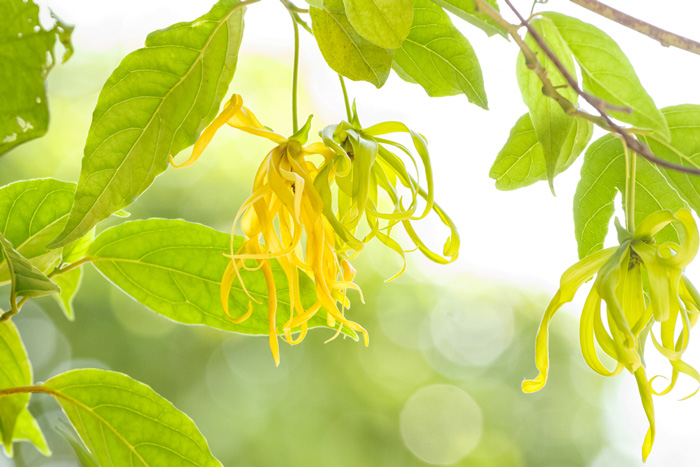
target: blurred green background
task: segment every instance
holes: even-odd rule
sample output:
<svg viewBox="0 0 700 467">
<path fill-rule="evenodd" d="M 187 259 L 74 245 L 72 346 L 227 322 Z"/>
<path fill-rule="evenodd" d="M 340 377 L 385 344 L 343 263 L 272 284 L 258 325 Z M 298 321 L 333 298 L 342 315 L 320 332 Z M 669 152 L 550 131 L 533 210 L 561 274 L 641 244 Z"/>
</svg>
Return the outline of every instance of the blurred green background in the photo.
<svg viewBox="0 0 700 467">
<path fill-rule="evenodd" d="M 552 327 L 552 370 L 546 389 L 528 396 L 519 391 L 522 379 L 535 376 L 534 343 L 536 329 L 549 296 L 461 273 L 453 266 L 436 268 L 415 253 L 409 255 L 409 272 L 389 284 L 383 282 L 400 267 L 396 256 L 372 245 L 353 263 L 367 303 L 355 299 L 347 315 L 370 331 L 370 347 L 340 337 L 324 345 L 332 330 L 313 330 L 300 346 L 282 345 L 282 365 L 275 369 L 266 338 L 249 337 L 172 323 L 127 297 L 89 266 L 75 301 L 76 321 L 68 322 L 51 298 L 30 302 L 15 319 L 33 364 L 36 382 L 72 368 L 97 367 L 123 372 L 150 386 L 193 419 L 224 466 L 410 466 L 431 465 L 568 467 L 590 465 L 637 465 L 639 460 L 620 453 L 609 438 L 601 402 L 605 381 L 586 368 L 579 354 L 575 318 L 563 311 Z M 238 208 L 249 192 L 254 172 L 270 143 L 224 128 L 197 164 L 188 169 L 168 169 L 130 209 L 132 219 L 151 217 L 181 218 L 228 231 Z M 0 186 L 18 180 L 41 177 L 77 180 L 84 141 L 99 89 L 124 52 L 117 50 L 112 54 L 76 54 L 66 66 L 59 66 L 49 77 L 51 124 L 48 136 L 19 147 L 0 159 Z M 269 57 L 243 55 L 232 87 L 265 124 L 287 134 L 290 68 Z M 34 395 L 30 406 L 44 430 L 55 456 L 45 459 L 30 445 L 20 445 L 13 460 L 0 456 L 0 466 L 72 466 L 78 463 L 67 442 L 55 430 L 63 416 L 53 399 Z M 315 130 L 341 115 L 317 115 Z M 302 109 L 314 106 L 302 90 Z M 7 300 L 7 289 L 0 289 L 1 299 Z M 122 219 L 112 218 L 101 229 Z"/>
</svg>

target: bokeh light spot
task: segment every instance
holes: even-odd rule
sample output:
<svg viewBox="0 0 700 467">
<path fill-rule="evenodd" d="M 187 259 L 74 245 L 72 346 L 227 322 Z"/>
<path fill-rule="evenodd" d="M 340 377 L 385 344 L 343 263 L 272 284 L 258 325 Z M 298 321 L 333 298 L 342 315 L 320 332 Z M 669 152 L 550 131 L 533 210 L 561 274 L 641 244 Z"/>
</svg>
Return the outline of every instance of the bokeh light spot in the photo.
<svg viewBox="0 0 700 467">
<path fill-rule="evenodd" d="M 400 431 L 406 447 L 417 457 L 428 463 L 438 465 L 447 465 L 454 464 L 471 452 L 477 446 L 482 434 L 482 418 L 481 409 L 468 393 L 453 385 L 438 384 L 424 387 L 412 395 L 405 404 L 400 416 Z"/>
</svg>

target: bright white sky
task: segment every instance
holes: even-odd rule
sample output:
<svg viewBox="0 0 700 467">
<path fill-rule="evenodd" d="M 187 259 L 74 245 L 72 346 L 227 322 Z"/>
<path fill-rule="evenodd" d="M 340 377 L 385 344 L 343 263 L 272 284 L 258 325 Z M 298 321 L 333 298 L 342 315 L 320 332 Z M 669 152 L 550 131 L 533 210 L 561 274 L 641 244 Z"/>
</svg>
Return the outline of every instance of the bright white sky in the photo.
<svg viewBox="0 0 700 467">
<path fill-rule="evenodd" d="M 394 74 L 381 91 L 366 83 L 349 83 L 349 94 L 357 99 L 365 123 L 398 119 L 428 137 L 437 183 L 436 198 L 456 222 L 462 237 L 461 257 L 451 271 L 459 270 L 555 292 L 561 272 L 577 260 L 573 226 L 572 202 L 582 159 L 555 181 L 556 199 L 543 182 L 516 192 L 498 192 L 487 173 L 516 119 L 527 110 L 520 97 L 514 73 L 517 46 L 497 37 L 489 39 L 479 30 L 455 18 L 455 23 L 472 43 L 480 59 L 491 111 L 487 112 L 469 104 L 465 97 L 430 99 L 419 86 L 404 83 Z M 78 26 L 73 37 L 78 50 L 127 52 L 142 46 L 148 32 L 181 21 L 188 21 L 204 13 L 211 2 L 160 0 L 121 0 L 117 2 L 93 0 L 57 0 L 46 1 L 63 19 Z M 700 57 L 674 49 L 664 48 L 654 41 L 594 15 L 564 0 L 552 1 L 537 8 L 560 11 L 594 23 L 613 36 L 630 59 L 641 80 L 659 107 L 684 103 L 700 103 Z M 656 400 L 657 440 L 647 466 L 700 466 L 700 455 L 693 449 L 700 426 L 700 396 L 685 402 L 676 402 L 674 395 Z M 291 25 L 287 14 L 278 2 L 267 0 L 248 8 L 240 66 L 251 66 L 250 56 L 264 54 L 291 61 Z M 611 1 L 607 3 L 655 24 L 695 39 L 700 39 L 700 3 L 676 0 Z M 314 89 L 309 89 L 316 112 L 334 115 L 341 104 L 337 78 L 325 65 L 312 38 L 302 31 L 302 81 L 313 82 Z M 626 401 L 609 415 L 628 420 L 630 426 L 612 436 L 620 439 L 619 449 L 638 456 L 646 426 L 632 377 L 622 377 L 625 382 L 616 397 Z M 691 347 L 687 360 L 700 366 L 700 349 Z M 523 14 L 530 12 L 531 0 L 514 1 Z M 691 278 L 700 283 L 700 263 L 688 269 Z M 603 457 L 596 465 L 609 466 Z M 693 390 L 690 384 L 682 388 Z"/>
</svg>

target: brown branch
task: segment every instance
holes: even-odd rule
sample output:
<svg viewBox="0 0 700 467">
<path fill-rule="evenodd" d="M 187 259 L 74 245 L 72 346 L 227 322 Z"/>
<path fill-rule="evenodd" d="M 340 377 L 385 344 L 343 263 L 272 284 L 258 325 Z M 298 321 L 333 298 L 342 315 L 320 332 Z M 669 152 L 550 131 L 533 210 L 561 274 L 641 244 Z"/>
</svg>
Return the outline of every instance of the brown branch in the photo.
<svg viewBox="0 0 700 467">
<path fill-rule="evenodd" d="M 695 41 L 657 27 L 629 15 L 599 2 L 596 0 L 570 0 L 571 2 L 633 30 L 634 30 L 655 40 L 665 47 L 675 47 L 696 54 L 700 55 L 700 42 Z"/>
<path fill-rule="evenodd" d="M 700 169 L 688 167 L 662 159 L 653 154 L 647 145 L 640 142 L 629 132 L 614 122 L 605 110 L 611 108 L 610 104 L 582 90 L 578 83 L 538 33 L 516 9 L 509 0 L 505 0 L 506 3 L 515 14 L 544 53 L 552 62 L 574 91 L 585 100 L 598 112 L 599 116 L 592 115 L 578 109 L 567 99 L 559 94 L 548 78 L 546 70 L 539 61 L 534 51 L 520 37 L 518 33 L 519 26 L 511 24 L 504 20 L 500 14 L 483 0 L 475 0 L 476 10 L 484 13 L 496 21 L 507 30 L 521 50 L 526 60 L 527 66 L 537 74 L 543 84 L 543 95 L 554 98 L 568 115 L 580 117 L 593 122 L 602 128 L 616 134 L 623 139 L 629 148 L 652 163 L 673 170 L 696 175 L 700 175 Z"/>
</svg>

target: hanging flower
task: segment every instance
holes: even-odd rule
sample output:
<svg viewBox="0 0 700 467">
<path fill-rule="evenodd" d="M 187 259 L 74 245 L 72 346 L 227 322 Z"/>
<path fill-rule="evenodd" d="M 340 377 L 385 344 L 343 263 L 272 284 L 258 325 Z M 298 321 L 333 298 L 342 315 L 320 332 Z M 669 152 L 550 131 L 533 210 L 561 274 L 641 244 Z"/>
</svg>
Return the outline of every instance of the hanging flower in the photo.
<svg viewBox="0 0 700 467">
<path fill-rule="evenodd" d="M 178 168 L 190 165 L 200 156 L 218 129 L 226 123 L 245 132 L 267 138 L 277 144 L 264 158 L 255 176 L 251 195 L 240 208 L 233 223 L 230 257 L 231 261 L 225 271 L 221 284 L 221 303 L 227 315 L 236 324 L 248 319 L 252 312 L 252 302 L 247 313 L 235 318 L 230 316 L 228 303 L 230 290 L 234 281 L 238 280 L 251 301 L 256 301 L 247 291 L 240 275 L 240 269 L 260 269 L 265 277 L 268 293 L 269 342 L 275 362 L 279 366 L 278 334 L 291 345 L 303 341 L 308 328 L 308 321 L 323 309 L 329 327 L 338 327 L 338 334 L 344 326 L 363 335 L 367 345 L 369 336 L 359 324 L 346 319 L 344 311 L 350 305 L 345 293 L 349 289 L 360 290 L 352 281 L 355 273 L 348 260 L 337 253 L 335 231 L 324 214 L 324 201 L 314 186 L 314 181 L 319 173 L 319 168 L 306 158 L 312 155 L 319 155 L 328 163 L 334 152 L 319 142 L 304 146 L 308 138 L 311 116 L 303 128 L 288 139 L 264 127 L 243 104 L 241 97 L 235 94 L 227 103 L 223 111 L 202 134 L 196 143 L 191 157 Z M 278 324 L 277 289 L 272 271 L 272 259 L 279 263 L 287 279 L 290 308 L 280 328 Z M 306 309 L 302 304 L 299 277 L 299 270 L 315 281 L 316 302 Z M 245 236 L 243 243 L 235 249 L 233 232 L 239 224 Z M 295 340 L 291 334 L 300 333 Z"/>
<path fill-rule="evenodd" d="M 698 230 L 690 211 L 682 209 L 674 214 L 667 210 L 651 213 L 631 235 L 616 222 L 620 246 L 599 251 L 578 262 L 562 275 L 559 289 L 550 303 L 541 322 L 536 340 L 536 365 L 540 373 L 536 378 L 522 382 L 522 390 L 528 393 L 540 390 L 546 383 L 549 365 L 548 346 L 548 326 L 554 315 L 564 303 L 570 302 L 581 285 L 596 275 L 596 279 L 584 305 L 580 323 L 580 343 L 583 356 L 589 366 L 602 376 L 613 376 L 626 369 L 635 376 L 645 412 L 650 424 L 642 449 L 643 460 L 649 455 L 655 437 L 655 428 L 652 395 L 666 395 L 674 386 L 681 372 L 700 382 L 700 373 L 680 359 L 689 342 L 689 332 L 698 319 L 700 308 L 700 295 L 682 272 L 697 254 L 699 243 Z M 654 346 L 672 365 L 671 383 L 662 391 L 655 391 L 646 375 L 644 364 L 644 343 L 650 334 Z M 684 233 L 682 243 L 667 242 L 657 245 L 654 238 L 659 231 L 673 222 L 679 222 Z M 595 345 L 616 362 L 615 368 L 609 369 L 600 361 Z M 659 322 L 661 339 L 657 339 L 652 331 L 652 324 Z M 682 330 L 676 339 L 676 328 L 680 322 Z M 603 301 L 607 306 L 602 310 Z"/>
<path fill-rule="evenodd" d="M 434 189 L 431 165 L 426 140 L 401 122 L 385 122 L 362 129 L 354 106 L 350 122 L 343 122 L 325 127 L 321 134 L 324 144 L 335 152 L 334 156 L 321 171 L 315 182 L 318 191 L 324 199 L 325 215 L 333 227 L 337 236 L 339 253 L 351 259 L 371 240 L 375 238 L 400 255 L 404 263 L 402 268 L 392 279 L 401 274 L 406 268 L 405 251 L 396 239 L 392 238 L 392 229 L 400 223 L 417 248 L 433 261 L 444 264 L 456 261 L 459 248 L 459 237 L 454 224 L 444 211 L 434 202 Z M 450 230 L 441 255 L 428 248 L 415 231 L 412 223 L 428 216 L 433 211 Z M 417 179 L 420 173 L 416 157 L 406 146 L 382 136 L 392 133 L 405 133 L 409 135 L 422 164 L 426 179 L 426 189 L 422 188 Z M 407 168 L 402 158 L 396 155 L 390 148 L 398 149 L 408 159 L 415 169 L 415 178 Z M 329 184 L 334 180 L 337 187 L 337 203 L 333 203 L 333 194 Z M 389 209 L 381 209 L 380 204 L 388 202 Z M 402 192 L 409 196 L 405 207 Z M 426 204 L 419 210 L 419 198 Z M 364 235 L 358 234 L 364 226 Z"/>
</svg>

